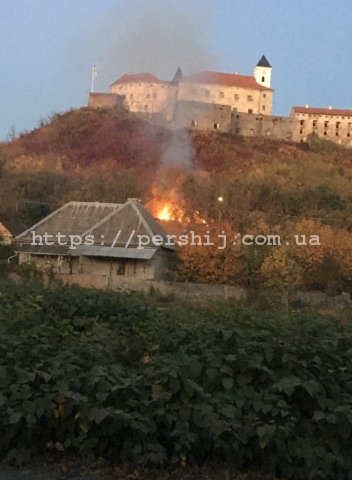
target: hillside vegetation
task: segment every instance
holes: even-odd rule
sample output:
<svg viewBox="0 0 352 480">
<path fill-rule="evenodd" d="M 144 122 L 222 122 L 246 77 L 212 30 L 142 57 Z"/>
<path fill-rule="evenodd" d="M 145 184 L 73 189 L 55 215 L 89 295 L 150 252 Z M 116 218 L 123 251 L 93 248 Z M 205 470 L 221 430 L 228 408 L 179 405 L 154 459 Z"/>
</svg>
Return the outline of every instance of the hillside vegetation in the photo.
<svg viewBox="0 0 352 480">
<path fill-rule="evenodd" d="M 104 457 L 119 463 L 130 462 L 134 465 L 202 466 L 208 462 L 225 463 L 229 470 L 238 471 L 250 469 L 272 474 L 280 478 L 300 480 L 335 479 L 348 480 L 352 474 L 350 439 L 352 431 L 351 397 L 352 399 L 351 364 L 352 338 L 350 325 L 309 314 L 297 314 L 288 319 L 276 313 L 264 314 L 252 309 L 224 305 L 207 309 L 169 304 L 167 308 L 136 295 L 119 294 L 61 286 L 46 288 L 28 283 L 21 285 L 2 282 L 0 286 L 0 384 L 0 457 L 21 464 L 46 449 L 54 449 L 91 458 Z"/>
<path fill-rule="evenodd" d="M 120 110 L 93 110 L 85 108 L 71 111 L 42 122 L 40 128 L 0 146 L 0 214 L 19 218 L 29 226 L 68 200 L 123 202 L 129 197 L 139 197 L 146 203 L 156 195 L 161 199 L 170 197 L 185 219 L 192 223 L 201 217 L 214 235 L 223 230 L 230 234 L 279 234 L 286 240 L 296 234 L 318 235 L 322 242 L 322 246 L 298 247 L 293 245 L 276 248 L 252 246 L 225 249 L 188 247 L 180 251 L 181 267 L 177 277 L 201 281 L 240 283 L 254 286 L 266 281 L 286 289 L 290 286 L 322 289 L 336 293 L 352 286 L 352 152 L 326 141 L 312 138 L 307 144 L 295 144 L 260 138 L 245 139 L 214 132 L 191 132 L 181 135 L 162 126 L 154 125 Z M 187 157 L 189 168 L 183 168 L 183 157 Z"/>
</svg>

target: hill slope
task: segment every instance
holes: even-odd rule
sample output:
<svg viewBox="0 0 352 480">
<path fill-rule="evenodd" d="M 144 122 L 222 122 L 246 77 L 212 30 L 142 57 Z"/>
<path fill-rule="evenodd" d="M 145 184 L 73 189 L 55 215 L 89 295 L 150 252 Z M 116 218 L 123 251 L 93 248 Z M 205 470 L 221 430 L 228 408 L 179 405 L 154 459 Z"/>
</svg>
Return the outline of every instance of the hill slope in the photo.
<svg viewBox="0 0 352 480">
<path fill-rule="evenodd" d="M 325 248 L 292 255 L 304 265 L 311 262 L 323 269 L 318 276 L 325 276 L 324 271 L 332 261 L 336 270 L 343 271 L 343 282 L 352 280 L 351 232 L 352 224 L 352 152 L 322 140 L 313 139 L 307 144 L 295 144 L 260 138 L 245 139 L 215 132 L 174 132 L 161 125 L 154 125 L 120 110 L 95 110 L 84 108 L 55 116 L 39 128 L 8 143 L 0 145 L 0 215 L 18 218 L 29 225 L 68 200 L 123 202 L 129 197 L 140 197 L 156 216 L 161 207 L 168 208 L 169 216 L 190 224 L 203 223 L 209 228 L 245 232 L 272 233 L 280 232 L 320 234 L 325 238 Z M 210 263 L 208 250 L 202 265 L 202 254 L 197 252 L 184 259 L 187 272 L 194 278 L 232 281 L 239 273 L 250 282 L 264 265 L 265 258 L 280 263 L 279 253 L 262 248 L 259 253 L 251 249 L 235 253 L 213 252 L 213 259 Z M 310 269 L 309 282 L 314 284 L 318 271 Z M 269 261 L 266 274 L 270 276 L 273 268 Z"/>
</svg>

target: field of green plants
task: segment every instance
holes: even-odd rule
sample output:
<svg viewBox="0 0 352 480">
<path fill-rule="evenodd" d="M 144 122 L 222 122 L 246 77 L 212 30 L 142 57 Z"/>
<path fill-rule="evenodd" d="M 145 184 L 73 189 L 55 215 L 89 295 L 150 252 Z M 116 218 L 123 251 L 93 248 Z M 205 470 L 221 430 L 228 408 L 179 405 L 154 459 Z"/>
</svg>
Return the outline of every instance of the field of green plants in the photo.
<svg viewBox="0 0 352 480">
<path fill-rule="evenodd" d="M 223 305 L 206 309 L 162 303 L 127 293 L 113 293 L 60 286 L 46 288 L 30 285 L 16 285 L 2 280 L 0 291 L 0 457 L 20 464 L 54 446 L 71 453 L 93 458 L 97 456 L 140 465 L 201 465 L 210 460 L 224 462 L 239 468 L 263 471 L 286 479 L 352 479 L 351 435 L 352 431 L 352 330 L 351 325 L 301 312 L 284 319 L 279 313 L 262 313 L 247 308 Z"/>
</svg>

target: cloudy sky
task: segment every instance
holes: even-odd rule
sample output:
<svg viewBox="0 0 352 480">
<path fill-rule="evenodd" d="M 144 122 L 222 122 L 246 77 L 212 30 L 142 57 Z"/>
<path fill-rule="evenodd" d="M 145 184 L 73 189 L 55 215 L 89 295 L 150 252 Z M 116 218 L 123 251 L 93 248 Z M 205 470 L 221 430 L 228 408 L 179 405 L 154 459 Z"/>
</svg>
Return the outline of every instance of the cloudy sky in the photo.
<svg viewBox="0 0 352 480">
<path fill-rule="evenodd" d="M 351 28 L 352 22 L 351 0 L 203 0 L 0 0 L 0 56 L 1 64 L 0 87 L 0 139 L 6 139 L 10 131 L 19 132 L 36 128 L 40 119 L 65 110 L 86 105 L 91 83 L 91 71 L 93 64 L 97 67 L 96 90 L 108 91 L 109 85 L 123 73 L 151 72 L 166 80 L 171 79 L 179 64 L 185 73 L 193 73 L 201 69 L 208 69 L 249 74 L 264 52 L 273 67 L 274 114 L 288 115 L 292 104 L 352 108 L 352 64 L 351 60 L 352 42 Z"/>
</svg>

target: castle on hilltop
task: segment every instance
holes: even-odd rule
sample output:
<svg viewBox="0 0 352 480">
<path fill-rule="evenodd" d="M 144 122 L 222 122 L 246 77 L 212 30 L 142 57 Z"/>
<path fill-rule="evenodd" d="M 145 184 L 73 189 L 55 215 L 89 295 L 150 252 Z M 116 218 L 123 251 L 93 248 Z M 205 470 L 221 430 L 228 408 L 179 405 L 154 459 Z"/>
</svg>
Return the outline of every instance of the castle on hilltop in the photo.
<svg viewBox="0 0 352 480">
<path fill-rule="evenodd" d="M 307 140 L 308 135 L 316 135 L 347 147 L 352 147 L 352 109 L 313 108 L 308 105 L 302 107 L 296 106 L 292 108 L 290 116 L 286 117 L 272 115 L 273 90 L 271 86 L 272 68 L 264 54 L 255 67 L 252 75 L 246 75 L 208 71 L 204 71 L 185 77 L 179 67 L 172 81 L 162 81 L 150 73 L 126 74 L 111 84 L 111 93 L 90 93 L 88 105 L 93 108 L 109 108 L 118 105 L 123 105 L 131 112 L 161 123 L 166 123 L 175 128 L 186 128 L 202 130 L 217 130 L 243 136 L 265 136 L 269 138 L 302 142 Z"/>
</svg>

